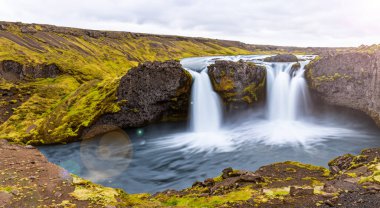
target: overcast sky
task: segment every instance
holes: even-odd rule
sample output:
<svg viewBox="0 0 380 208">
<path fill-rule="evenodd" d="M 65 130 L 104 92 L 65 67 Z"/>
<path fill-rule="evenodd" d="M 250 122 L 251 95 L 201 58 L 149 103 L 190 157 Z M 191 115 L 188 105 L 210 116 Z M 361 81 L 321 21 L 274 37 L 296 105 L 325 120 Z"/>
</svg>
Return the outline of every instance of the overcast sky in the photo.
<svg viewBox="0 0 380 208">
<path fill-rule="evenodd" d="M 248 43 L 259 44 L 306 46 L 358 46 L 362 44 L 380 44 L 380 0 L 229 0 L 96 0 L 0 0 L 0 21 L 19 21 L 27 23 L 41 23 L 83 28 L 165 34 L 204 37 L 223 39 L 237 40 Z"/>
</svg>

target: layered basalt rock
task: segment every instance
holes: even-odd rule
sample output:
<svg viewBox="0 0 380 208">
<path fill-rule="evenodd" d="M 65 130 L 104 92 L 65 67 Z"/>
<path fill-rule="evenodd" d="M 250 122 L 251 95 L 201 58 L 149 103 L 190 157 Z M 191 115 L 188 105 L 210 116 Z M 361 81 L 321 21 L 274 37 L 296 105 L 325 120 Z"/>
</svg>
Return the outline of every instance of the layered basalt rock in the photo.
<svg viewBox="0 0 380 208">
<path fill-rule="evenodd" d="M 265 88 L 265 83 L 266 71 L 265 67 L 257 65 L 253 63 L 240 61 L 236 62 L 230 61 L 217 61 L 208 67 L 208 72 L 214 89 L 222 98 L 225 104 L 230 107 L 236 108 L 242 106 L 246 106 L 254 104 L 261 100 L 264 96 Z"/>
<path fill-rule="evenodd" d="M 31 80 L 39 78 L 52 78 L 56 77 L 61 74 L 62 74 L 62 72 L 56 64 L 46 64 L 28 65 L 24 65 L 15 61 L 11 60 L 5 60 L 0 62 L 0 76 L 4 79 L 10 81 Z"/>
<path fill-rule="evenodd" d="M 291 54 L 280 54 L 273 56 L 264 58 L 264 62 L 298 62 L 298 58 L 295 55 Z"/>
<path fill-rule="evenodd" d="M 118 113 L 105 115 L 101 117 L 97 124 L 112 124 L 121 127 L 137 127 L 162 120 L 175 120 L 187 118 L 188 107 L 191 89 L 192 77 L 181 65 L 178 61 L 167 61 L 165 62 L 147 62 L 129 70 L 127 74 L 121 79 L 117 94 L 119 104 L 121 109 Z"/>
<path fill-rule="evenodd" d="M 359 110 L 366 113 L 374 119 L 380 127 L 380 52 L 369 53 L 367 52 L 349 52 L 347 53 L 340 53 L 332 55 L 328 55 L 319 57 L 306 66 L 306 76 L 313 94 L 330 104 L 347 107 Z"/>
</svg>

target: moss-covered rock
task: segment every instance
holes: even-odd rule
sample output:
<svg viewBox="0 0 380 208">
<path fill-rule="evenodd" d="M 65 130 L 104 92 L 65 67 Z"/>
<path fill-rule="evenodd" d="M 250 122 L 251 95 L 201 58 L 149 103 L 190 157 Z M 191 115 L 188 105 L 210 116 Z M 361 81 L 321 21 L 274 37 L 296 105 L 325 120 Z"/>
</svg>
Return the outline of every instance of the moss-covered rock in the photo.
<svg viewBox="0 0 380 208">
<path fill-rule="evenodd" d="M 181 65 L 178 61 L 168 61 L 164 62 L 147 62 L 131 69 L 126 75 L 122 77 L 117 92 L 117 97 L 120 108 L 119 112 L 102 116 L 96 124 L 112 124 L 123 128 L 130 127 L 136 127 L 159 121 L 163 119 L 168 120 L 176 120 L 180 119 L 185 120 L 187 117 L 191 87 L 192 77 Z"/>
<path fill-rule="evenodd" d="M 222 98 L 225 104 L 233 108 L 240 107 L 243 103 L 246 107 L 248 105 L 252 105 L 263 99 L 264 95 L 265 85 L 266 71 L 265 67 L 257 65 L 253 63 L 240 61 L 236 62 L 228 61 L 217 61 L 208 67 L 208 72 L 214 89 Z"/>
</svg>

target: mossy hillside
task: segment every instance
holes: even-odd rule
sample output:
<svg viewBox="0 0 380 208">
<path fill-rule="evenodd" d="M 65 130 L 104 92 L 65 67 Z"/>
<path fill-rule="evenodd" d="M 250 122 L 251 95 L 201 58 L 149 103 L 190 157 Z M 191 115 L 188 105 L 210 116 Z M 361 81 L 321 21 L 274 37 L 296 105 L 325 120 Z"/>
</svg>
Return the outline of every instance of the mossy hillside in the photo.
<svg viewBox="0 0 380 208">
<path fill-rule="evenodd" d="M 31 93 L 30 98 L 15 109 L 12 109 L 12 116 L 6 121 L 0 125 L 0 138 L 4 138 L 12 141 L 35 144 L 43 144 L 67 142 L 77 138 L 83 128 L 91 125 L 95 118 L 103 114 L 118 111 L 115 93 L 120 78 L 132 67 L 143 61 L 175 59 L 193 56 L 224 55 L 251 54 L 258 52 L 243 45 L 208 39 L 183 38 L 171 36 L 138 35 L 130 33 L 109 33 L 114 35 L 94 37 L 88 35 L 82 30 L 67 28 L 60 32 L 60 28 L 50 26 L 38 25 L 8 24 L 5 30 L 0 30 L 0 60 L 12 60 L 28 66 L 33 66 L 39 64 L 56 64 L 64 74 L 56 78 L 40 79 L 29 81 L 13 82 L 1 79 L 0 89 L 7 89 L 14 87 Z M 25 32 L 25 27 L 32 32 Z"/>
</svg>

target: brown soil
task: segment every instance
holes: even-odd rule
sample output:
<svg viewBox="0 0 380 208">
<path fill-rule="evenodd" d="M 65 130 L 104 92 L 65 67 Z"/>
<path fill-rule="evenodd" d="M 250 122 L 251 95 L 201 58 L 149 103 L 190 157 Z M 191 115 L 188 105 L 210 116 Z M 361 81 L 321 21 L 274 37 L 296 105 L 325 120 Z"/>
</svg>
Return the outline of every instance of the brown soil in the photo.
<svg viewBox="0 0 380 208">
<path fill-rule="evenodd" d="M 47 161 L 43 154 L 35 148 L 31 146 L 24 146 L 9 144 L 4 140 L 0 140 L 0 207 L 36 207 L 40 206 L 55 207 L 65 207 L 64 205 L 60 205 L 63 201 L 67 200 L 79 207 L 86 207 L 90 206 L 90 201 L 79 201 L 68 194 L 75 190 L 75 186 L 72 183 L 72 178 L 67 171 Z"/>
</svg>

